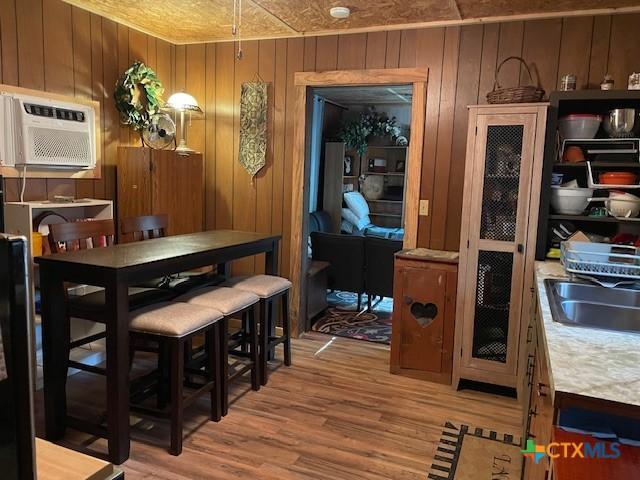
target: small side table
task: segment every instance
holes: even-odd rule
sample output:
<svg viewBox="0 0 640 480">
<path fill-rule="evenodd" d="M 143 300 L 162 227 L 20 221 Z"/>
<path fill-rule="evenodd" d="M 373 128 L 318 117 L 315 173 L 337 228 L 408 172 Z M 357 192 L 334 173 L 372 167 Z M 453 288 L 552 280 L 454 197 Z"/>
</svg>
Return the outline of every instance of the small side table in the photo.
<svg viewBox="0 0 640 480">
<path fill-rule="evenodd" d="M 307 273 L 307 317 L 310 321 L 328 307 L 327 298 L 328 272 L 329 262 L 321 261 L 311 261 Z"/>
</svg>

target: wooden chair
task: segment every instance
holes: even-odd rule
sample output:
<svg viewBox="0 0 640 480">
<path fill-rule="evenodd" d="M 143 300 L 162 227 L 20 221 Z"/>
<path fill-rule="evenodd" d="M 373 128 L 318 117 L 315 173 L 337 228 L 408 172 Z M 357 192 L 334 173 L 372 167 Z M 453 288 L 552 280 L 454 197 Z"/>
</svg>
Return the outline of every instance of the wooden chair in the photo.
<svg viewBox="0 0 640 480">
<path fill-rule="evenodd" d="M 110 246 L 115 243 L 115 229 L 113 220 L 98 220 L 62 223 L 49 225 L 50 232 L 48 238 L 52 254 L 67 251 L 80 250 L 99 247 Z"/>
<path fill-rule="evenodd" d="M 48 240 L 52 253 L 62 253 L 67 251 L 82 250 L 110 246 L 114 244 L 115 234 L 115 228 L 113 220 L 93 220 L 82 222 L 70 222 L 50 225 Z M 72 317 L 104 324 L 106 320 L 104 316 L 105 290 L 101 289 L 84 295 L 68 295 L 68 318 Z M 134 310 L 158 302 L 169 300 L 176 296 L 173 292 L 155 288 L 129 287 L 129 309 Z M 105 333 L 101 332 L 69 342 L 69 351 L 105 337 Z M 68 367 L 99 374 L 105 374 L 104 369 L 69 360 Z"/>
<path fill-rule="evenodd" d="M 127 236 L 135 241 L 142 241 L 157 238 L 165 237 L 167 233 L 169 222 L 168 215 L 164 214 L 152 215 L 124 218 L 121 222 L 121 234 Z"/>
</svg>

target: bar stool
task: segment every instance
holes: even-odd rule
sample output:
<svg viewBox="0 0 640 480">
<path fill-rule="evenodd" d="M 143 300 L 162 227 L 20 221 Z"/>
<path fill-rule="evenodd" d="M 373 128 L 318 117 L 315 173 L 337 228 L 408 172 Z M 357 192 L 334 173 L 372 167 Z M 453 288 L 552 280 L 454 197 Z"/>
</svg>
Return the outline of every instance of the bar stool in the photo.
<svg viewBox="0 0 640 480">
<path fill-rule="evenodd" d="M 143 340 L 155 340 L 168 346 L 170 364 L 170 403 L 168 411 L 134 404 L 131 409 L 152 415 L 170 417 L 171 440 L 169 452 L 173 455 L 179 455 L 182 450 L 183 410 L 204 393 L 211 392 L 211 419 L 217 422 L 220 418 L 220 386 L 221 382 L 220 365 L 220 324 L 224 316 L 219 310 L 185 303 L 164 302 L 139 309 L 130 313 L 130 330 L 132 335 Z M 194 336 L 204 333 L 206 347 L 210 353 L 207 357 L 207 363 L 203 372 L 204 382 L 196 390 L 185 397 L 183 392 L 184 384 L 184 344 Z"/>
<path fill-rule="evenodd" d="M 284 365 L 291 366 L 290 322 L 288 307 L 288 296 L 292 283 L 284 278 L 271 275 L 255 275 L 247 277 L 234 277 L 222 284 L 238 290 L 252 293 L 260 298 L 260 360 L 261 384 L 266 386 L 268 378 L 268 361 L 270 354 L 274 352 L 276 345 L 284 344 Z M 283 336 L 271 336 L 270 332 L 275 328 L 272 312 L 274 305 L 279 299 L 281 303 Z"/>
<path fill-rule="evenodd" d="M 175 301 L 214 309 L 220 311 L 224 316 L 221 325 L 220 343 L 221 347 L 222 382 L 221 386 L 222 416 L 226 415 L 228 411 L 228 384 L 240 377 L 250 370 L 252 388 L 255 392 L 259 390 L 261 381 L 258 343 L 257 314 L 257 309 L 260 299 L 255 294 L 237 289 L 221 287 L 205 287 L 188 293 L 176 298 Z M 238 341 L 229 346 L 228 331 L 228 320 L 234 317 L 240 317 L 242 324 Z M 228 354 L 237 358 L 249 358 L 249 363 L 236 371 L 230 376 L 228 372 Z M 247 339 L 249 343 L 249 352 L 244 351 Z M 239 345 L 242 350 L 236 350 Z"/>
</svg>

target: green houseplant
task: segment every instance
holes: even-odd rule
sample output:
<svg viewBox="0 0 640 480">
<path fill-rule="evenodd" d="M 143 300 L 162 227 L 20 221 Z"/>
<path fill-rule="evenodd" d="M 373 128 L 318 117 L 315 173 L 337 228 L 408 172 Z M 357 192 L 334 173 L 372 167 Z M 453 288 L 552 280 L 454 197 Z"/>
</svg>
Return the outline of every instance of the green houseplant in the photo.
<svg viewBox="0 0 640 480">
<path fill-rule="evenodd" d="M 390 137 L 392 140 L 400 135 L 400 129 L 397 125 L 395 116 L 390 118 L 384 113 L 380 113 L 376 111 L 375 106 L 360 114 L 359 118 L 345 122 L 340 133 L 340 139 L 346 144 L 347 148 L 356 150 L 361 155 L 365 155 L 368 145 L 369 139 L 373 137 Z"/>
</svg>

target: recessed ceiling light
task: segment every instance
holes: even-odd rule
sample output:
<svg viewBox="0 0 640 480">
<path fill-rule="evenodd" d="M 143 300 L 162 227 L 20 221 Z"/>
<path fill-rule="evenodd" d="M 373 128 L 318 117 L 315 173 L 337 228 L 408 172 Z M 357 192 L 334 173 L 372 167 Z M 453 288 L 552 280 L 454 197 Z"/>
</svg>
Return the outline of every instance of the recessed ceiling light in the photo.
<svg viewBox="0 0 640 480">
<path fill-rule="evenodd" d="M 350 13 L 350 9 L 346 7 L 334 7 L 330 9 L 330 15 L 335 18 L 340 19 L 345 19 L 349 17 Z"/>
</svg>

